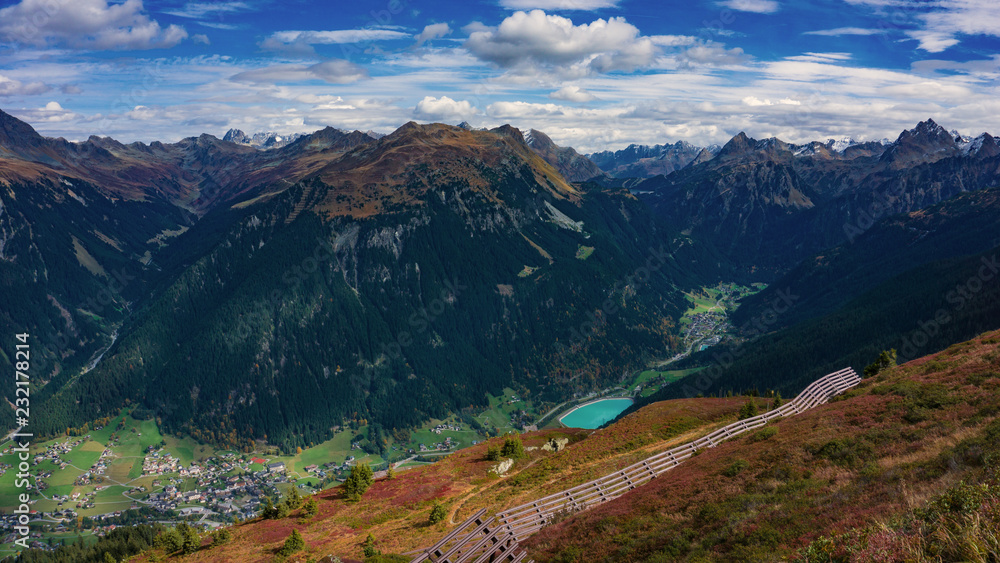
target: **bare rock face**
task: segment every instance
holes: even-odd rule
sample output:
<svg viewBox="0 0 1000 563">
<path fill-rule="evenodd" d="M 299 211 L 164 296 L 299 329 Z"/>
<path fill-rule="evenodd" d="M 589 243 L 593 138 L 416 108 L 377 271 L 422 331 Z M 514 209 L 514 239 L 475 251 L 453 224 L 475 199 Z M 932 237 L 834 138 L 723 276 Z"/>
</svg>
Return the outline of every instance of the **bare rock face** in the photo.
<svg viewBox="0 0 1000 563">
<path fill-rule="evenodd" d="M 543 450 L 553 452 L 557 452 L 563 450 L 567 446 L 569 442 L 569 438 L 552 438 L 545 444 L 540 448 Z"/>
<path fill-rule="evenodd" d="M 579 182 L 588 180 L 606 175 L 597 164 L 570 147 L 559 147 L 545 133 L 532 129 L 525 140 L 529 147 L 561 173 L 568 181 Z"/>
<path fill-rule="evenodd" d="M 718 145 L 702 148 L 683 141 L 678 141 L 674 144 L 652 145 L 632 145 L 617 151 L 602 151 L 588 156 L 609 175 L 616 178 L 648 178 L 660 175 L 665 175 L 692 165 L 712 159 L 720 149 Z"/>
<path fill-rule="evenodd" d="M 496 465 L 490 468 L 488 472 L 501 476 L 505 474 L 513 467 L 514 463 L 514 459 L 505 459 Z"/>
</svg>

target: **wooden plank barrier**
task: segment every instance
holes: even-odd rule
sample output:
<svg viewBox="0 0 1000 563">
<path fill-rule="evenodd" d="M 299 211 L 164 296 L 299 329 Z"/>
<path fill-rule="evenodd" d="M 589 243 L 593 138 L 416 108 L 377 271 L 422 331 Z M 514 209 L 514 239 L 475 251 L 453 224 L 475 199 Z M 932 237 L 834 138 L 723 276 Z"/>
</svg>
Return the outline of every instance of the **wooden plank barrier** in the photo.
<svg viewBox="0 0 1000 563">
<path fill-rule="evenodd" d="M 519 546 L 519 542 L 551 523 L 557 515 L 581 511 L 615 499 L 672 469 L 704 448 L 711 448 L 728 439 L 764 426 L 773 419 L 797 414 L 826 403 L 833 397 L 859 384 L 861 379 L 852 368 L 846 368 L 825 376 L 810 384 L 796 397 L 777 409 L 730 424 L 688 443 L 657 454 L 600 478 L 507 510 L 485 519 L 486 508 L 478 511 L 433 546 L 420 552 L 410 563 L 481 563 L 494 562 L 521 563 L 527 555 Z"/>
</svg>

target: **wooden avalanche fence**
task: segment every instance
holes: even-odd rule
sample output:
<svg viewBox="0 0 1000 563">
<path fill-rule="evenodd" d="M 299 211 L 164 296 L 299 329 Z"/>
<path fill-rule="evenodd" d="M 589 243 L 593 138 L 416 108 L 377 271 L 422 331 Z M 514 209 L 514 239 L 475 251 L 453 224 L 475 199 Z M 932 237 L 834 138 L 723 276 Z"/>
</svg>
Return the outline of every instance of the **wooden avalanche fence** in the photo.
<svg viewBox="0 0 1000 563">
<path fill-rule="evenodd" d="M 822 377 L 810 385 L 794 399 L 777 409 L 730 424 L 692 442 L 658 454 L 600 478 L 510 509 L 490 517 L 486 517 L 486 509 L 482 509 L 449 533 L 435 545 L 423 551 L 410 562 L 456 563 L 521 562 L 527 555 L 517 543 L 551 522 L 558 516 L 588 509 L 621 496 L 673 468 L 702 449 L 713 447 L 729 438 L 761 427 L 773 419 L 797 414 L 827 402 L 831 398 L 857 385 L 862 380 L 850 367 Z"/>
</svg>

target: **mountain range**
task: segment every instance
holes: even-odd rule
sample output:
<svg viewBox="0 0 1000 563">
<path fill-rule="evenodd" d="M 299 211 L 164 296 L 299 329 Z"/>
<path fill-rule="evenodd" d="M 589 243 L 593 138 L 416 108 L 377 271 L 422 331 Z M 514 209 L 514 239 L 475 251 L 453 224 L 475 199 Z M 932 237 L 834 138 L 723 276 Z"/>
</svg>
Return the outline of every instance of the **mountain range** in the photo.
<svg viewBox="0 0 1000 563">
<path fill-rule="evenodd" d="M 1000 175 L 1000 148 L 990 134 L 967 140 L 925 120 L 890 143 L 820 142 L 798 145 L 740 134 L 718 149 L 679 144 L 630 148 L 590 159 L 538 132 L 408 123 L 387 136 L 328 128 L 292 139 L 255 141 L 239 131 L 146 145 L 96 137 L 77 143 L 41 137 L 28 125 L 0 111 L 0 326 L 9 331 L 30 331 L 36 338 L 38 434 L 54 434 L 135 402 L 158 415 L 166 431 L 188 433 L 221 445 L 245 447 L 260 439 L 288 448 L 323 440 L 344 421 L 366 421 L 375 435 L 413 427 L 431 418 L 485 406 L 488 395 L 506 387 L 553 404 L 575 393 L 605 388 L 639 367 L 677 352 L 686 291 L 723 280 L 777 282 L 813 287 L 805 261 L 843 244 L 838 264 L 872 264 L 852 242 L 892 230 L 882 222 L 900 213 L 928 213 L 967 241 L 988 231 L 987 198 L 963 204 L 964 231 L 948 220 L 958 208 L 939 203 L 995 186 Z M 911 275 L 902 250 L 885 243 L 883 252 L 900 255 L 893 271 L 809 302 L 814 308 L 774 328 L 788 329 L 838 311 L 892 276 Z M 792 389 L 800 379 L 758 380 L 734 371 L 717 388 L 759 385 Z M 957 260 L 973 252 L 957 242 L 932 257 Z M 642 172 L 627 181 L 615 177 L 628 169 Z M 746 311 L 766 310 L 750 300 Z M 906 291 L 927 291 L 910 281 Z"/>
</svg>

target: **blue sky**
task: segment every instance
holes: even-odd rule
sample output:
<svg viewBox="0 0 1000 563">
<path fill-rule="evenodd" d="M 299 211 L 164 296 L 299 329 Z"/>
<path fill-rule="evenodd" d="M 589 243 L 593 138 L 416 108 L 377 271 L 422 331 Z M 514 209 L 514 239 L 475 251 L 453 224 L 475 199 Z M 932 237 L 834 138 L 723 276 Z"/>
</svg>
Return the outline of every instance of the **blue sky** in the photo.
<svg viewBox="0 0 1000 563">
<path fill-rule="evenodd" d="M 692 0 L 677 1 L 599 0 L 365 0 L 324 2 L 260 0 L 189 2 L 178 0 L 23 0 L 0 2 L 0 108 L 27 121 L 44 134 L 82 141 L 92 133 L 125 141 L 172 141 L 206 132 L 220 137 L 232 126 L 248 131 L 309 132 L 326 126 L 388 132 L 409 120 L 494 126 L 506 123 L 548 132 L 556 142 L 588 152 L 638 143 L 723 143 L 741 130 L 757 138 L 776 136 L 792 142 L 850 136 L 860 139 L 891 138 L 928 116 L 961 134 L 1000 133 L 1000 3 L 995 0 Z"/>
</svg>

